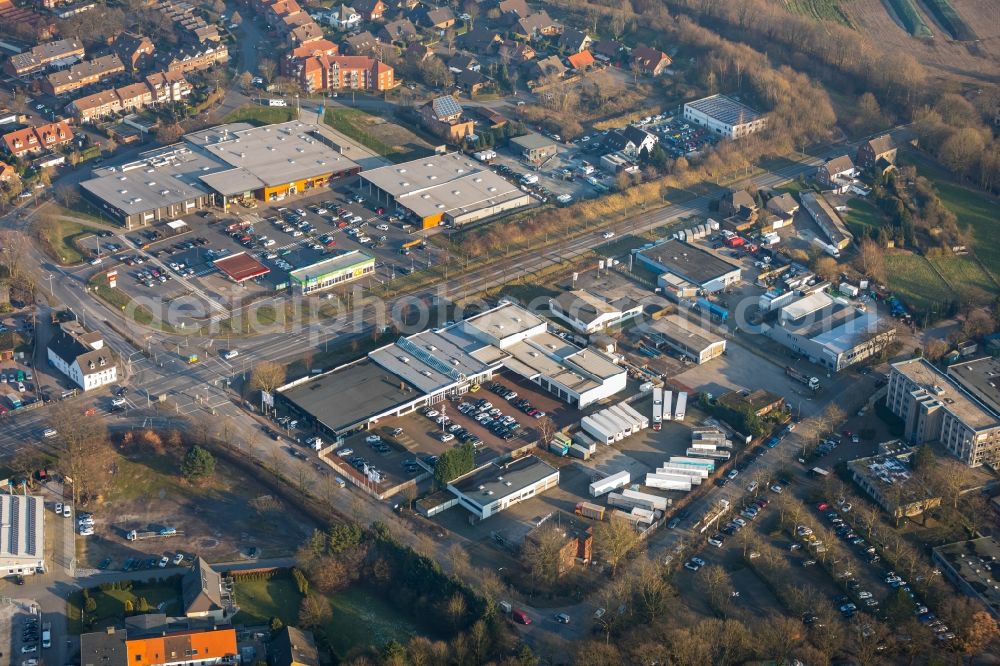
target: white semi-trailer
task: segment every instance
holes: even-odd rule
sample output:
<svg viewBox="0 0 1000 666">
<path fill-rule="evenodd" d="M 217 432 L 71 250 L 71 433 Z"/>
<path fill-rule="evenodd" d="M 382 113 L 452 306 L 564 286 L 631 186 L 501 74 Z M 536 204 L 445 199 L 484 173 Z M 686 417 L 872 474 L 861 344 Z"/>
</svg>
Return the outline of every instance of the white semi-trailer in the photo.
<svg viewBox="0 0 1000 666">
<path fill-rule="evenodd" d="M 626 469 L 594 482 L 589 485 L 589 492 L 592 497 L 597 497 L 608 493 L 615 489 L 627 486 L 631 480 L 630 474 Z"/>
<path fill-rule="evenodd" d="M 685 417 L 687 399 L 688 395 L 687 392 L 678 392 L 676 405 L 674 411 L 674 420 L 679 421 L 683 421 Z"/>
</svg>

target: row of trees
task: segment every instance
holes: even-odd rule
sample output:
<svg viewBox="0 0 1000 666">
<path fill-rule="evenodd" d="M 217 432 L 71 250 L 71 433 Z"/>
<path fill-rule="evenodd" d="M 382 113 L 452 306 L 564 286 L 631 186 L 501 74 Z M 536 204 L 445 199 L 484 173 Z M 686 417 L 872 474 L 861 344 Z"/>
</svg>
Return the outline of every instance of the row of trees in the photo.
<svg viewBox="0 0 1000 666">
<path fill-rule="evenodd" d="M 931 106 L 922 107 L 914 114 L 914 127 L 922 148 L 936 156 L 951 173 L 983 190 L 1000 193 L 1000 140 L 994 134 L 987 121 L 992 121 L 996 107 L 1000 102 L 1000 93 L 993 90 L 975 98 L 975 103 L 960 95 L 952 93 L 944 94 Z"/>
</svg>

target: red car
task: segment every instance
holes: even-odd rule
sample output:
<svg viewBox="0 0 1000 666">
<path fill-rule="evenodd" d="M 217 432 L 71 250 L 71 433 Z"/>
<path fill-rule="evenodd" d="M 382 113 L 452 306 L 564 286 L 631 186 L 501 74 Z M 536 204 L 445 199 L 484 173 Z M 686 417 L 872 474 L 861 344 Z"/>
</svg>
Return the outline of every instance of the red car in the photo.
<svg viewBox="0 0 1000 666">
<path fill-rule="evenodd" d="M 386 212 L 385 211 L 384 207 L 379 207 L 375 209 L 375 212 L 380 215 L 384 214 Z"/>
<path fill-rule="evenodd" d="M 345 221 L 341 221 L 336 224 L 337 228 L 344 228 L 348 226 L 348 223 Z"/>
<path fill-rule="evenodd" d="M 825 511 L 829 509 L 830 509 L 830 505 L 826 502 L 822 502 L 817 505 L 817 509 L 821 511 Z"/>
</svg>

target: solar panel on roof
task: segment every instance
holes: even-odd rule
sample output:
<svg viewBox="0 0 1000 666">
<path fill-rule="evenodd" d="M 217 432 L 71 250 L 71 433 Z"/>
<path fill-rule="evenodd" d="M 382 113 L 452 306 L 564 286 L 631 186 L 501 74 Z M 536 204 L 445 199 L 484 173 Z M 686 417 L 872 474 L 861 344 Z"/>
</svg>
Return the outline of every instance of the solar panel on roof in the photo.
<svg viewBox="0 0 1000 666">
<path fill-rule="evenodd" d="M 440 118 L 454 115 L 462 113 L 462 108 L 452 96 L 447 95 L 438 98 L 433 101 L 433 107 L 435 114 Z"/>
</svg>

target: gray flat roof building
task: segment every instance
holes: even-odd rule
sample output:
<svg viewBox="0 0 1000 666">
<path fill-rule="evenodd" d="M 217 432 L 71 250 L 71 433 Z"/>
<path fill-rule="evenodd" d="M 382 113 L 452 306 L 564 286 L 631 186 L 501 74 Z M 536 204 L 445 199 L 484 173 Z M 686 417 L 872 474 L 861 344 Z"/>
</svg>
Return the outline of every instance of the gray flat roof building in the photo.
<svg viewBox="0 0 1000 666">
<path fill-rule="evenodd" d="M 230 197 L 251 195 L 264 200 L 299 192 L 329 178 L 337 178 L 361 170 L 356 163 L 340 154 L 332 138 L 315 126 L 294 121 L 286 123 L 254 127 L 246 123 L 225 124 L 185 135 L 182 142 L 142 153 L 132 162 L 94 170 L 95 177 L 80 184 L 84 192 L 100 207 L 131 228 L 184 215 L 213 204 L 225 206 Z"/>
<path fill-rule="evenodd" d="M 29 575 L 44 572 L 44 499 L 38 496 L 13 494 L 0 496 L 0 576 Z"/>
<path fill-rule="evenodd" d="M 670 239 L 633 252 L 638 260 L 658 273 L 670 273 L 696 285 L 706 291 L 718 291 L 740 279 L 741 273 L 740 267 L 725 260 L 713 253 L 677 239 Z"/>
<path fill-rule="evenodd" d="M 651 337 L 684 354 L 699 364 L 721 355 L 726 350 L 726 340 L 720 336 L 694 322 L 677 314 L 670 314 L 647 322 Z"/>
<path fill-rule="evenodd" d="M 481 519 L 491 516 L 519 502 L 530 498 L 558 485 L 560 471 L 536 457 L 529 455 L 504 464 L 491 463 L 449 484 L 448 489 L 459 498 L 459 504 Z"/>
<path fill-rule="evenodd" d="M 433 227 L 445 221 L 462 224 L 529 204 L 532 199 L 515 185 L 460 153 L 440 154 L 400 164 L 391 165 L 363 172 L 360 181 L 361 190 L 380 203 L 396 206 L 400 211 L 417 219 L 423 228 Z"/>
</svg>

